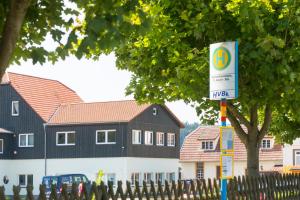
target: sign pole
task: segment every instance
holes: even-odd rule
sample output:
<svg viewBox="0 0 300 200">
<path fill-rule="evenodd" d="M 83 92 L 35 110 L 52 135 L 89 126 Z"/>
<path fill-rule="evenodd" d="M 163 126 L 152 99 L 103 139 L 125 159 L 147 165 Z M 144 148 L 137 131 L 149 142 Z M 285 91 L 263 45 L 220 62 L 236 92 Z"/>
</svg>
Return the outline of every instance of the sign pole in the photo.
<svg viewBox="0 0 300 200">
<path fill-rule="evenodd" d="M 226 99 L 221 99 L 220 104 L 221 123 L 222 128 L 223 127 L 226 127 Z M 227 179 L 223 177 L 221 179 L 221 200 L 227 200 Z"/>
<path fill-rule="evenodd" d="M 210 94 L 209 95 L 211 100 L 220 100 L 220 113 L 221 117 L 220 136 L 220 149 L 221 187 L 221 200 L 227 200 L 227 179 L 232 178 L 234 174 L 233 170 L 234 166 L 233 162 L 234 160 L 234 154 L 233 129 L 230 127 L 226 127 L 226 103 L 227 99 L 236 99 L 238 96 L 238 42 L 228 41 L 230 42 L 222 42 L 211 44 L 210 45 Z"/>
</svg>

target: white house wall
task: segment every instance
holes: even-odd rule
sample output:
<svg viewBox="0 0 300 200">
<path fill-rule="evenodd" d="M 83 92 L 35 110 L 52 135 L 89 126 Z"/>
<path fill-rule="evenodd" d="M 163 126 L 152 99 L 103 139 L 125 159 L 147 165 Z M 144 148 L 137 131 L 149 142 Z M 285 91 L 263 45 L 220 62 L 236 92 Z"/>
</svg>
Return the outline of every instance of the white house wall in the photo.
<svg viewBox="0 0 300 200">
<path fill-rule="evenodd" d="M 1 181 L 0 185 L 3 185 L 3 176 L 7 176 L 9 178 L 9 182 L 5 186 L 5 194 L 10 195 L 14 194 L 13 193 L 12 191 L 13 185 L 18 185 L 19 183 L 19 175 L 21 174 L 28 175 L 33 174 L 34 194 L 38 194 L 39 192 L 39 184 L 41 184 L 42 178 L 44 174 L 44 160 L 40 159 L 27 159 L 25 160 L 1 160 L 0 163 L 0 177 L 1 177 L 0 181 Z M 20 194 L 22 195 L 26 194 L 26 188 L 21 188 Z"/>
<path fill-rule="evenodd" d="M 181 167 L 182 179 L 195 179 L 196 177 L 196 173 L 195 175 L 196 170 L 196 166 L 195 162 L 181 162 L 180 165 Z"/>
<path fill-rule="evenodd" d="M 160 172 L 158 173 L 164 173 L 164 176 L 166 176 L 166 173 L 175 173 L 175 178 L 177 181 L 178 177 L 179 163 L 179 159 L 175 159 L 157 158 L 142 158 L 130 157 L 126 159 L 128 159 L 127 166 L 127 176 L 129 181 L 131 177 L 131 173 L 140 173 L 142 177 L 143 173 L 152 173 L 153 175 L 153 182 L 155 177 L 154 173 Z"/>
<path fill-rule="evenodd" d="M 195 162 L 181 162 L 182 174 L 182 179 L 195 179 L 196 177 L 196 166 Z M 205 179 L 210 178 L 216 178 L 216 168 L 221 164 L 218 162 L 204 162 L 204 177 Z M 234 164 L 234 176 L 241 176 L 245 174 L 245 170 L 247 166 L 246 161 L 235 161 Z M 260 170 L 270 170 L 276 165 L 282 164 L 281 160 L 273 161 L 260 161 Z"/>
<path fill-rule="evenodd" d="M 81 173 L 86 175 L 91 181 L 95 181 L 99 170 L 102 170 L 104 174 L 115 174 L 117 180 L 121 180 L 124 184 L 126 181 L 131 179 L 131 173 L 140 173 L 141 178 L 143 177 L 143 173 L 153 173 L 153 178 L 155 178 L 154 174 L 158 172 L 166 174 L 167 173 L 175 172 L 175 178 L 178 179 L 178 175 L 179 159 L 146 158 L 138 158 L 118 157 L 114 158 L 108 157 L 110 158 L 88 158 L 66 159 L 47 159 L 47 175 L 54 175 L 76 173 Z M 19 174 L 33 174 L 33 179 L 34 189 L 33 194 L 39 194 L 39 185 L 42 181 L 42 178 L 45 174 L 45 159 L 39 159 L 29 160 L 0 160 L 0 185 L 3 185 L 2 178 L 6 175 L 9 179 L 9 183 L 5 185 L 5 193 L 8 195 L 12 195 L 12 187 L 19 184 Z M 26 193 L 26 189 L 22 187 L 20 195 L 24 195 Z"/>
<path fill-rule="evenodd" d="M 286 144 L 284 145 L 283 150 L 283 164 L 284 166 L 288 165 L 292 165 L 294 164 L 293 161 L 294 157 L 293 153 L 294 154 L 293 150 L 300 150 L 300 138 L 299 138 L 295 140 L 294 140 L 292 145 Z"/>
</svg>

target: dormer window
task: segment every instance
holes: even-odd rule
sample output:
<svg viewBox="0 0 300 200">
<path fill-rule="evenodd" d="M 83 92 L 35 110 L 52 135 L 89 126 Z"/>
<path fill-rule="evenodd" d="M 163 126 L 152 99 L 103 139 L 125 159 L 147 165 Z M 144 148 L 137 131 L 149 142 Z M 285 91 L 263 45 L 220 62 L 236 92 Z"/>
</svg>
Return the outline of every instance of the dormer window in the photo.
<svg viewBox="0 0 300 200">
<path fill-rule="evenodd" d="M 157 108 L 154 107 L 153 110 L 153 115 L 156 116 L 157 114 Z"/>
<path fill-rule="evenodd" d="M 12 116 L 19 116 L 19 101 L 12 101 L 12 108 L 11 112 Z"/>
<path fill-rule="evenodd" d="M 263 139 L 261 144 L 261 148 L 264 149 L 271 149 L 271 139 Z"/>
<path fill-rule="evenodd" d="M 213 141 L 202 141 L 202 149 L 205 150 L 213 150 Z"/>
</svg>

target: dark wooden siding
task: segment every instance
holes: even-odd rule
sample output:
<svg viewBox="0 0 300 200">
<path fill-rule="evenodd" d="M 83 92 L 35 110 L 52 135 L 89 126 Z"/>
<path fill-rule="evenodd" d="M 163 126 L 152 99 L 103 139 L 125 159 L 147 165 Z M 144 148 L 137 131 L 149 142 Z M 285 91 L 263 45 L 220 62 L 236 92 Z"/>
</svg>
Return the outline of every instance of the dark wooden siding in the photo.
<svg viewBox="0 0 300 200">
<path fill-rule="evenodd" d="M 24 100 L 11 86 L 12 85 L 6 84 L 8 85 L 0 85 L 0 127 L 7 129 L 15 133 L 12 143 L 11 150 L 17 152 L 17 154 L 11 156 L 12 159 L 39 159 L 44 157 L 44 140 L 43 121 L 35 112 Z M 19 138 L 19 134 L 23 134 L 26 133 L 34 133 L 34 147 L 18 147 Z M 11 111 L 12 101 L 19 101 L 19 116 L 12 116 Z"/>
<path fill-rule="evenodd" d="M 126 143 L 127 123 L 114 123 L 112 124 L 105 124 L 83 125 L 55 126 L 46 126 L 47 136 L 47 158 L 80 158 L 103 157 L 121 157 L 126 156 Z M 116 144 L 96 144 L 96 130 L 109 130 L 111 129 L 116 129 L 117 132 L 116 137 Z M 75 146 L 56 146 L 56 132 L 63 132 L 66 131 L 75 131 Z"/>
<path fill-rule="evenodd" d="M 0 154 L 0 159 L 12 159 L 13 155 L 13 150 L 12 146 L 14 146 L 13 134 L 1 133 L 0 134 L 0 139 L 3 139 L 3 154 Z"/>
<path fill-rule="evenodd" d="M 128 134 L 127 141 L 129 145 L 128 148 L 128 157 L 141 157 L 162 158 L 179 158 L 179 151 L 180 147 L 179 140 L 179 134 L 180 130 L 179 126 L 171 115 L 164 107 L 157 105 L 153 105 L 146 110 L 138 116 L 128 124 Z M 142 144 L 132 144 L 132 129 L 142 130 Z M 153 145 L 144 145 L 144 131 L 153 131 Z M 156 132 L 164 132 L 165 139 L 164 146 L 156 146 Z M 175 147 L 167 146 L 167 133 L 175 133 Z M 157 108 L 157 115 L 153 115 L 153 107 Z"/>
</svg>

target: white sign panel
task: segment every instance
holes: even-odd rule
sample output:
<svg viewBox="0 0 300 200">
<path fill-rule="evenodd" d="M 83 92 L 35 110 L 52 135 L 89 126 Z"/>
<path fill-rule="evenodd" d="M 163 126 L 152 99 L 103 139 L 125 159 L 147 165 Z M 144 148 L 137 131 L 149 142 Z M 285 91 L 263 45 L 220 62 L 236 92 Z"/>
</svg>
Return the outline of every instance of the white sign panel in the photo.
<svg viewBox="0 0 300 200">
<path fill-rule="evenodd" d="M 221 150 L 229 151 L 233 151 L 234 150 L 233 147 L 233 139 L 234 129 L 231 127 L 220 127 L 221 129 Z"/>
<path fill-rule="evenodd" d="M 210 99 L 213 100 L 230 99 L 234 99 L 238 97 L 238 42 L 224 42 L 220 43 L 210 44 Z"/>
<path fill-rule="evenodd" d="M 233 155 L 221 155 L 221 178 L 232 178 L 234 176 L 233 173 Z"/>
</svg>

